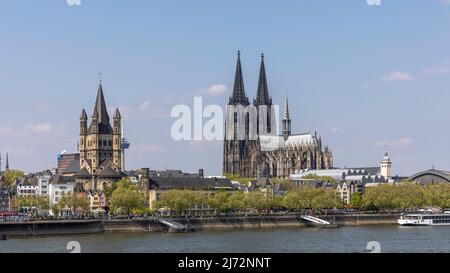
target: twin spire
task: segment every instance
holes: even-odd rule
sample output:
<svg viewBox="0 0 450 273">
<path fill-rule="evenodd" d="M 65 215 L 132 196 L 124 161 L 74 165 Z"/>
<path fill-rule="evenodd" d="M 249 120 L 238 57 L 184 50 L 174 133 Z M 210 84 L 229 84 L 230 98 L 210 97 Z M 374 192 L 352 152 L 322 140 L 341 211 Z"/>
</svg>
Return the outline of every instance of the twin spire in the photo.
<svg viewBox="0 0 450 273">
<path fill-rule="evenodd" d="M 237 61 L 235 77 L 233 90 L 233 94 L 229 101 L 229 105 L 236 105 L 240 104 L 245 106 L 249 105 L 249 101 L 248 98 L 245 93 L 244 83 L 240 58 L 240 51 L 238 51 L 237 54 Z"/>
<path fill-rule="evenodd" d="M 230 98 L 229 105 L 236 105 L 240 104 L 245 106 L 249 105 L 249 100 L 245 93 L 244 83 L 243 79 L 241 62 L 240 57 L 240 50 L 238 53 L 236 71 L 234 83 L 233 94 Z M 265 105 L 272 106 L 272 99 L 269 95 L 265 67 L 264 58 L 264 54 L 261 54 L 261 61 L 259 78 L 258 83 L 257 95 L 254 101 L 254 106 Z"/>
<path fill-rule="evenodd" d="M 257 97 L 254 104 L 257 106 L 262 105 L 268 105 L 268 106 L 272 105 L 272 100 L 269 96 L 268 87 L 266 76 L 264 59 L 264 55 L 262 52 L 261 57 L 261 61 L 259 78 L 258 85 L 257 93 Z"/>
</svg>

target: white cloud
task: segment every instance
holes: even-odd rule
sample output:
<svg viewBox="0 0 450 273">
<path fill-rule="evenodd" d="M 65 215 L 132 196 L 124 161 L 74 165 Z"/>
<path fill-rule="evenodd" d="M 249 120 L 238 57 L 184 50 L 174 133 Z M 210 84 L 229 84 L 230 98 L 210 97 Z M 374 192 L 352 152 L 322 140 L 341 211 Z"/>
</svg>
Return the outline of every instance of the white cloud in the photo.
<svg viewBox="0 0 450 273">
<path fill-rule="evenodd" d="M 226 85 L 222 84 L 214 84 L 207 88 L 205 93 L 214 96 L 219 96 L 225 93 L 226 91 Z"/>
<path fill-rule="evenodd" d="M 331 132 L 336 133 L 340 131 L 340 127 L 336 125 L 332 127 L 331 127 L 330 131 L 331 129 Z"/>
<path fill-rule="evenodd" d="M 16 130 L 10 126 L 3 126 L 1 127 L 0 128 L 0 135 L 12 135 L 17 134 L 20 132 Z"/>
<path fill-rule="evenodd" d="M 385 81 L 408 81 L 413 79 L 413 77 L 409 74 L 405 72 L 400 72 L 396 70 L 394 70 L 389 74 L 383 77 L 382 80 Z"/>
<path fill-rule="evenodd" d="M 139 109 L 140 111 L 144 111 L 148 109 L 149 108 L 151 104 L 149 100 L 146 100 L 144 101 L 140 104 Z"/>
<path fill-rule="evenodd" d="M 40 124 L 31 124 L 26 126 L 26 128 L 30 130 L 31 132 L 38 133 L 46 133 L 51 131 L 52 129 L 52 125 L 49 123 L 44 123 Z"/>
<path fill-rule="evenodd" d="M 382 140 L 374 142 L 373 145 L 379 147 L 386 147 L 384 146 L 393 147 L 398 147 L 411 145 L 413 143 L 413 139 L 412 139 L 408 137 L 402 137 L 402 138 L 395 140 Z"/>
</svg>

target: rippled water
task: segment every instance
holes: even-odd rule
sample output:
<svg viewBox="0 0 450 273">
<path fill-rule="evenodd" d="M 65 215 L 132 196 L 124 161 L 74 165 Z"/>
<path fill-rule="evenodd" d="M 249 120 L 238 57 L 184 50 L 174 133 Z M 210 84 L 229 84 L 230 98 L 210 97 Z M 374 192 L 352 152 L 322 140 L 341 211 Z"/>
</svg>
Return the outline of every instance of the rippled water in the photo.
<svg viewBox="0 0 450 273">
<path fill-rule="evenodd" d="M 117 233 L 111 234 L 21 238 L 10 238 L 5 241 L 0 241 L 0 252 L 70 252 L 66 248 L 68 241 L 78 241 L 81 246 L 81 252 L 142 252 L 146 253 L 163 252 L 275 252 L 365 252 L 368 241 L 378 241 L 381 246 L 381 252 L 450 252 L 450 227 L 402 227 L 394 226 L 385 226 L 345 227 L 337 229 L 315 229 L 311 228 L 295 229 L 212 231 L 179 234 L 169 233 Z"/>
</svg>

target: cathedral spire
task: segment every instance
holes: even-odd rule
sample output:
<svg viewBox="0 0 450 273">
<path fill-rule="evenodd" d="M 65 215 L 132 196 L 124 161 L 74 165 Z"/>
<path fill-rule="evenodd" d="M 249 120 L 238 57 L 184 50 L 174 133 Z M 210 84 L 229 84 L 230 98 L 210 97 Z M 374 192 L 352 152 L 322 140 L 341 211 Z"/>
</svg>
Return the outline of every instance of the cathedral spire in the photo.
<svg viewBox="0 0 450 273">
<path fill-rule="evenodd" d="M 5 171 L 8 171 L 9 169 L 9 156 L 7 151 L 6 156 L 6 160 Z"/>
<path fill-rule="evenodd" d="M 285 120 L 289 119 L 289 114 L 288 99 L 287 92 L 286 90 L 285 99 L 285 103 L 283 116 L 283 120 Z"/>
<path fill-rule="evenodd" d="M 247 106 L 249 103 L 248 99 L 245 93 L 244 83 L 240 58 L 240 51 L 238 51 L 237 54 L 237 62 L 235 76 L 233 92 L 232 96 L 229 101 L 229 105 L 236 105 L 241 104 Z"/>
<path fill-rule="evenodd" d="M 257 95 L 255 104 L 256 106 L 263 105 L 272 105 L 272 101 L 270 97 L 269 96 L 268 87 L 265 68 L 264 58 L 264 54 L 262 52 L 261 57 L 261 61 L 259 79 L 258 84 Z"/>
<path fill-rule="evenodd" d="M 288 97 L 286 91 L 285 99 L 285 103 L 283 116 L 282 125 L 283 127 L 282 132 L 285 140 L 287 140 L 291 134 L 291 120 L 289 116 Z"/>
</svg>

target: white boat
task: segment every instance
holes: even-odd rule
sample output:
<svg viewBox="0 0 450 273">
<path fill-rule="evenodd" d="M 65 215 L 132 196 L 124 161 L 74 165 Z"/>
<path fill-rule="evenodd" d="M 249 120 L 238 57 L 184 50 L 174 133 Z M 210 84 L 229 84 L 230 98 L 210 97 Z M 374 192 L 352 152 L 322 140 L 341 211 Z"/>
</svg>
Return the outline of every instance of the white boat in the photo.
<svg viewBox="0 0 450 273">
<path fill-rule="evenodd" d="M 450 213 L 446 212 L 442 214 L 407 214 L 403 215 L 398 219 L 398 223 L 403 226 L 441 226 L 450 225 Z"/>
</svg>

